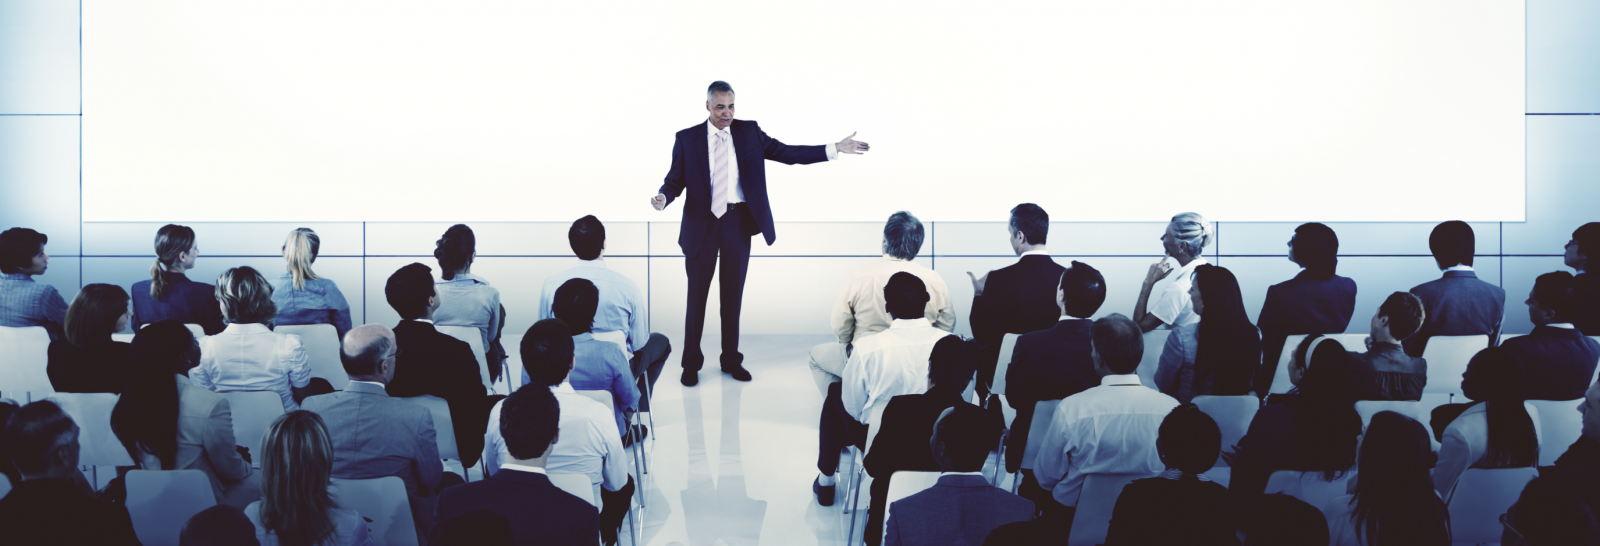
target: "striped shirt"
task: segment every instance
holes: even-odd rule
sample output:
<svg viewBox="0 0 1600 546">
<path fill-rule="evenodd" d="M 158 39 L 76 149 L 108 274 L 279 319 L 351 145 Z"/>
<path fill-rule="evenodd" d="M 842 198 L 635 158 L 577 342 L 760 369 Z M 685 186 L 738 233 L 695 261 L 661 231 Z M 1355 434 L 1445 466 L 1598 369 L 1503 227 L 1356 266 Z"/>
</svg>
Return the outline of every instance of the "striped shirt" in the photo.
<svg viewBox="0 0 1600 546">
<path fill-rule="evenodd" d="M 46 328 L 52 340 L 62 336 L 67 303 L 53 286 L 35 282 L 30 275 L 19 273 L 9 273 L 0 278 L 0 326 L 20 328 L 24 327 L 41 326 Z"/>
</svg>

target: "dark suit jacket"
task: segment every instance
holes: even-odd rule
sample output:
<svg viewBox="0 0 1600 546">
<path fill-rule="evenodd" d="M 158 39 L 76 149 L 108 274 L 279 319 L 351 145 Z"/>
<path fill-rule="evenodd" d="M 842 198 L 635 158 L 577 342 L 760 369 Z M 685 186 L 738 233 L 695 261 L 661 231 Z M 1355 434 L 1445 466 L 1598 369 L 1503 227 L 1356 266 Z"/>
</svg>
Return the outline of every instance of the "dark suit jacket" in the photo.
<svg viewBox="0 0 1600 546">
<path fill-rule="evenodd" d="M 991 485 L 982 476 L 964 475 L 946 475 L 939 478 L 936 486 L 892 503 L 887 524 L 886 546 L 959 544 L 980 545 L 991 531 L 1004 524 L 1033 519 L 1034 507 L 1032 502 Z"/>
<path fill-rule="evenodd" d="M 555 545 L 592 546 L 598 542 L 600 533 L 598 509 L 593 505 L 554 486 L 545 474 L 503 469 L 484 480 L 455 486 L 444 490 L 438 503 L 433 541 L 439 540 L 438 530 L 444 529 L 450 520 L 468 512 L 486 510 L 506 518 L 511 526 L 514 545 Z"/>
<path fill-rule="evenodd" d="M 385 389 L 391 397 L 406 397 L 433 395 L 445 400 L 449 405 L 459 453 L 464 462 L 476 461 L 481 455 L 491 405 L 481 378 L 476 357 L 467 343 L 436 330 L 432 323 L 404 320 L 393 329 L 400 354 L 396 359 L 394 376 Z"/>
<path fill-rule="evenodd" d="M 1006 465 L 1009 471 L 1014 472 L 1020 468 L 1036 403 L 1040 401 L 1062 399 L 1100 384 L 1091 355 L 1091 330 L 1093 322 L 1086 319 L 1058 320 L 1051 328 L 1024 334 L 1017 341 L 1006 377 L 1006 400 L 1016 412 L 1007 441 Z"/>
<path fill-rule="evenodd" d="M 1575 276 L 1577 286 L 1576 293 L 1579 305 L 1573 322 L 1580 332 L 1587 336 L 1591 335 L 1600 336 L 1600 273 L 1592 273 L 1586 272 Z"/>
<path fill-rule="evenodd" d="M 1255 384 L 1270 386 L 1287 337 L 1291 335 L 1344 333 L 1352 317 L 1357 294 L 1357 284 L 1351 279 L 1336 275 L 1326 280 L 1314 278 L 1306 271 L 1302 271 L 1293 278 L 1269 287 L 1257 324 L 1261 334 L 1263 359 Z"/>
<path fill-rule="evenodd" d="M 1554 470 L 1542 469 L 1541 474 L 1550 478 L 1556 483 L 1569 488 L 1581 497 L 1590 506 L 1600 506 L 1600 442 L 1588 436 L 1581 436 L 1555 461 Z"/>
<path fill-rule="evenodd" d="M 124 507 L 82 495 L 75 484 L 65 480 L 43 479 L 25 481 L 16 485 L 10 493 L 0 501 L 0 530 L 4 530 L 0 542 L 21 545 L 140 545 L 134 531 L 129 514 Z"/>
<path fill-rule="evenodd" d="M 1505 292 L 1501 287 L 1479 280 L 1472 271 L 1446 271 L 1440 279 L 1416 286 L 1410 290 L 1423 302 L 1426 315 L 1424 323 L 1417 333 L 1404 341 L 1406 352 L 1413 356 L 1422 356 L 1428 339 L 1434 336 L 1489 335 L 1491 347 L 1498 336 L 1504 315 Z"/>
<path fill-rule="evenodd" d="M 1051 328 L 1062 314 L 1055 296 L 1065 269 L 1049 256 L 1030 255 L 1019 258 L 1017 263 L 988 273 L 982 295 L 975 296 L 969 318 L 974 338 L 984 349 L 978 375 L 980 381 L 991 383 L 1003 336 L 1008 333 L 1022 334 Z"/>
<path fill-rule="evenodd" d="M 684 205 L 679 244 L 687 257 L 696 257 L 710 221 L 715 219 L 710 210 L 712 204 L 707 120 L 676 133 L 673 150 L 673 160 L 659 192 L 667 197 L 669 205 L 687 188 L 689 197 Z M 766 135 L 754 120 L 735 120 L 730 125 L 740 188 L 756 226 L 770 246 L 776 239 L 766 185 L 764 160 L 772 160 L 787 164 L 808 164 L 827 161 L 826 146 L 789 146 Z"/>
<path fill-rule="evenodd" d="M 1519 357 L 1525 373 L 1525 398 L 1532 400 L 1570 400 L 1584 397 L 1586 391 L 1593 380 L 1596 367 L 1600 360 L 1600 345 L 1577 330 L 1537 325 L 1529 335 L 1508 339 L 1501 347 Z"/>
<path fill-rule="evenodd" d="M 1424 358 L 1408 356 L 1398 344 L 1374 342 L 1370 351 L 1363 353 L 1348 351 L 1351 378 L 1356 400 L 1397 401 L 1419 401 L 1427 382 L 1427 364 Z"/>
<path fill-rule="evenodd" d="M 1188 478 L 1176 480 L 1156 477 L 1136 480 L 1127 485 L 1117 499 L 1106 537 L 1105 546 L 1173 544 L 1214 545 L 1238 545 L 1232 502 L 1227 488 L 1217 483 Z"/>
<path fill-rule="evenodd" d="M 134 283 L 130 294 L 133 314 L 131 323 L 134 330 L 161 320 L 172 319 L 188 324 L 199 324 L 207 335 L 215 335 L 221 332 L 225 326 L 219 305 L 215 297 L 213 285 L 189 280 L 186 275 L 179 273 L 167 273 L 168 285 L 163 297 L 160 301 L 152 298 L 150 293 L 151 279 Z"/>
<path fill-rule="evenodd" d="M 869 496 L 869 515 L 866 534 L 881 533 L 883 512 L 891 477 L 896 471 L 940 471 L 941 467 L 932 457 L 930 445 L 933 427 L 943 410 L 959 404 L 972 405 L 962 401 L 960 392 L 941 392 L 937 393 L 893 396 L 885 408 L 877 437 L 871 439 L 864 463 L 867 472 L 874 477 Z"/>
<path fill-rule="evenodd" d="M 1263 493 L 1271 473 L 1280 470 L 1320 471 L 1344 469 L 1322 468 L 1300 448 L 1301 427 L 1296 403 L 1264 405 L 1253 419 L 1244 437 L 1240 440 L 1229 486 L 1237 502 L 1251 500 Z M 1362 430 L 1359 415 L 1351 408 L 1340 427 L 1348 437 L 1348 442 L 1353 446 Z"/>
<path fill-rule="evenodd" d="M 52 340 L 48 348 L 47 373 L 56 392 L 75 393 L 121 393 L 127 383 L 127 371 L 133 364 L 127 360 L 130 343 L 107 340 L 82 349 L 63 338 Z"/>
</svg>

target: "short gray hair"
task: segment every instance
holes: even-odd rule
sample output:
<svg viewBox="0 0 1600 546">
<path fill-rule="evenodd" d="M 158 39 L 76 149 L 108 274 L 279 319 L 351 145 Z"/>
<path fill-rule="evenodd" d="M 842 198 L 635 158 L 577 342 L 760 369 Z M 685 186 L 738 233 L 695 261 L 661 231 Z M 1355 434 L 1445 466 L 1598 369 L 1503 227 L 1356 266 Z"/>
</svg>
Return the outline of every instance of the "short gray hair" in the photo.
<svg viewBox="0 0 1600 546">
<path fill-rule="evenodd" d="M 1115 313 L 1094 321 L 1091 329 L 1092 345 L 1095 352 L 1100 355 L 1101 360 L 1112 373 L 1122 375 L 1135 373 L 1143 356 L 1144 346 L 1141 328 L 1126 316 Z"/>
<path fill-rule="evenodd" d="M 885 253 L 893 257 L 904 260 L 913 260 L 917 255 L 924 240 L 924 227 L 918 218 L 906 211 L 899 211 L 890 216 L 884 228 L 884 236 L 883 249 Z"/>
<path fill-rule="evenodd" d="M 709 102 L 713 100 L 713 95 L 716 93 L 727 93 L 732 94 L 735 92 L 729 83 L 719 80 L 711 83 L 707 91 L 707 101 Z"/>
<path fill-rule="evenodd" d="M 1204 247 L 1208 246 L 1212 237 L 1212 229 L 1210 224 L 1200 213 L 1186 212 L 1174 216 L 1171 220 L 1168 227 L 1181 250 L 1191 257 L 1196 257 L 1202 254 Z"/>
</svg>

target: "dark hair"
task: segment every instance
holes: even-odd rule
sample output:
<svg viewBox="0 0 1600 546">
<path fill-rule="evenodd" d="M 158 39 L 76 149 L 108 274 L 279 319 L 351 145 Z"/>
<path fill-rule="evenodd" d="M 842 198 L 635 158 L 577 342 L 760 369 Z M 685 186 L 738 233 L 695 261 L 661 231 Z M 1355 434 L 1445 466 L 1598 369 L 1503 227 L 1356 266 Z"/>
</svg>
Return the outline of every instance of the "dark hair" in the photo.
<svg viewBox="0 0 1600 546">
<path fill-rule="evenodd" d="M 1581 226 L 1574 231 L 1572 235 L 1572 240 L 1577 243 L 1578 251 L 1590 257 L 1600 257 L 1600 222 L 1590 222 Z"/>
<path fill-rule="evenodd" d="M 163 470 L 175 469 L 180 395 L 173 375 L 184 374 L 199 362 L 191 360 L 190 352 L 196 342 L 192 333 L 179 320 L 167 319 L 143 327 L 135 335 L 128 353 L 128 387 L 123 391 L 110 416 L 112 430 L 136 462 L 141 452 L 157 456 Z"/>
<path fill-rule="evenodd" d="M 1141 329 L 1127 317 L 1118 313 L 1113 313 L 1094 322 L 1091 329 L 1092 345 L 1093 349 L 1100 357 L 1105 366 L 1114 374 L 1124 375 L 1135 373 L 1143 356 L 1144 346 Z"/>
<path fill-rule="evenodd" d="M 1417 420 L 1392 411 L 1384 411 L 1373 416 L 1361 445 L 1359 459 L 1360 476 L 1351 503 L 1353 510 L 1352 517 L 1363 544 L 1374 546 L 1401 545 L 1450 545 L 1447 509 L 1434 490 L 1429 471 L 1436 461 L 1427 432 Z"/>
<path fill-rule="evenodd" d="M 1296 228 L 1293 243 L 1295 262 L 1304 267 L 1312 277 L 1324 280 L 1331 279 L 1336 273 L 1339 242 L 1335 231 L 1322 223 L 1305 223 Z"/>
<path fill-rule="evenodd" d="M 1194 283 L 1202 295 L 1203 313 L 1197 329 L 1198 347 L 1196 353 L 1194 380 L 1197 385 L 1211 385 L 1209 393 L 1200 388 L 1196 393 L 1231 396 L 1243 395 L 1250 391 L 1253 379 L 1262 357 L 1260 332 L 1251 322 L 1244 306 L 1237 279 L 1227 268 L 1204 263 L 1195 269 Z"/>
<path fill-rule="evenodd" d="M 481 509 L 465 513 L 440 524 L 440 537 L 431 544 L 435 546 L 513 546 L 514 540 L 509 522 L 506 518 L 487 509 Z"/>
<path fill-rule="evenodd" d="M 415 320 L 424 316 L 428 310 L 428 300 L 435 295 L 434 281 L 429 267 L 419 263 L 413 263 L 400 268 L 388 278 L 385 288 L 385 295 L 388 303 L 404 320 Z"/>
<path fill-rule="evenodd" d="M 1361 416 L 1354 410 L 1355 394 L 1347 352 L 1339 343 L 1321 343 L 1313 350 L 1311 358 L 1313 365 L 1309 366 L 1299 386 L 1300 394 L 1292 400 L 1291 407 L 1296 419 L 1296 442 L 1297 460 L 1305 461 L 1307 470 L 1323 470 L 1327 480 L 1332 481 L 1355 463 L 1358 437 L 1362 431 Z"/>
<path fill-rule="evenodd" d="M 1321 334 L 1310 334 L 1298 344 L 1293 355 L 1290 367 L 1292 368 L 1296 365 L 1308 369 L 1309 365 L 1308 359 L 1311 348 L 1318 345 L 1317 339 L 1327 339 L 1332 343 L 1338 344 L 1342 349 L 1342 345 L 1337 339 L 1331 338 L 1327 338 Z"/>
<path fill-rule="evenodd" d="M 1011 209 L 1008 227 L 1012 231 L 1024 233 L 1026 244 L 1035 245 L 1046 244 L 1049 225 L 1049 218 L 1047 212 L 1036 204 L 1030 203 L 1022 203 Z"/>
<path fill-rule="evenodd" d="M 893 257 L 909 261 L 916 257 L 924 241 L 924 228 L 920 220 L 910 213 L 905 211 L 900 211 L 891 215 L 885 225 L 883 233 L 884 241 L 884 252 Z"/>
<path fill-rule="evenodd" d="M 1437 263 L 1441 269 L 1458 265 L 1473 265 L 1475 250 L 1475 235 L 1469 224 L 1461 221 L 1449 221 L 1438 224 L 1432 231 L 1429 238 L 1429 248 Z"/>
<path fill-rule="evenodd" d="M 219 504 L 198 512 L 185 523 L 180 532 L 178 546 L 260 546 L 255 534 L 255 526 L 240 509 L 232 506 Z"/>
<path fill-rule="evenodd" d="M 916 275 L 906 272 L 898 272 L 891 276 L 884 288 L 885 308 L 894 319 L 915 319 L 924 317 L 926 305 L 930 298 L 924 282 Z"/>
<path fill-rule="evenodd" d="M 1330 542 L 1329 530 L 1326 518 L 1320 510 L 1297 498 L 1281 493 L 1275 493 L 1258 497 L 1241 526 L 1246 536 L 1243 546 L 1328 546 Z"/>
<path fill-rule="evenodd" d="M 1549 477 L 1538 477 L 1529 482 L 1524 488 L 1516 502 L 1507 512 L 1507 520 L 1523 537 L 1530 546 L 1541 546 L 1563 544 L 1576 544 L 1593 545 L 1600 541 L 1600 524 L 1592 507 L 1585 502 L 1582 495 Z"/>
<path fill-rule="evenodd" d="M 1062 291 L 1067 315 L 1082 319 L 1090 318 L 1102 305 L 1106 296 L 1106 285 L 1103 275 L 1090 265 L 1074 261 L 1063 273 L 1058 288 Z"/>
<path fill-rule="evenodd" d="M 475 252 L 475 235 L 469 227 L 463 224 L 457 224 L 450 227 L 436 243 L 434 255 L 441 268 L 441 277 L 445 280 L 453 280 L 456 272 L 472 263 Z"/>
<path fill-rule="evenodd" d="M 224 317 L 229 323 L 250 324 L 271 324 L 277 313 L 277 307 L 272 298 L 274 287 L 260 272 L 249 266 L 240 266 L 229 269 L 219 276 L 214 291 L 214 296 L 222 305 Z"/>
<path fill-rule="evenodd" d="M 590 281 L 583 278 L 573 278 L 566 281 L 555 291 L 552 306 L 552 314 L 566 324 L 574 335 L 590 332 L 598 307 L 598 288 Z"/>
<path fill-rule="evenodd" d="M 47 236 L 32 229 L 17 227 L 0 232 L 0 273 L 10 274 L 19 272 L 32 267 L 32 259 L 39 254 L 48 240 Z"/>
<path fill-rule="evenodd" d="M 1577 298 L 1577 284 L 1573 275 L 1564 271 L 1557 271 L 1538 276 L 1532 292 L 1533 298 L 1537 303 L 1539 307 L 1554 313 L 1555 322 L 1570 322 L 1580 305 Z"/>
<path fill-rule="evenodd" d="M 573 222 L 569 229 L 568 236 L 570 246 L 579 259 L 586 261 L 600 258 L 606 238 L 605 227 L 594 215 L 587 215 Z"/>
<path fill-rule="evenodd" d="M 127 292 L 120 286 L 110 284 L 96 283 L 84 286 L 74 298 L 66 313 L 65 322 L 65 338 L 73 345 L 84 349 L 95 344 L 110 341 L 117 321 L 128 311 L 130 297 Z"/>
<path fill-rule="evenodd" d="M 347 374 L 352 377 L 373 375 L 377 373 L 383 361 L 387 359 L 392 349 L 391 342 L 387 336 L 377 336 L 366 346 L 361 348 L 360 352 L 353 354 L 349 352 L 351 347 L 343 344 L 339 352 L 342 365 Z"/>
<path fill-rule="evenodd" d="M 937 389 L 942 392 L 959 395 L 974 377 L 978 352 L 977 344 L 955 335 L 948 335 L 939 339 L 931 350 L 929 360 L 929 393 Z"/>
<path fill-rule="evenodd" d="M 1164 419 L 1159 426 L 1156 446 L 1158 454 L 1167 467 L 1178 469 L 1185 474 L 1185 479 L 1199 479 L 1194 477 L 1212 468 L 1217 461 L 1221 447 L 1221 433 L 1216 421 L 1192 402 L 1175 407 Z"/>
<path fill-rule="evenodd" d="M 944 415 L 936 421 L 933 431 L 933 442 L 943 446 L 943 457 L 954 467 L 944 469 L 948 471 L 974 471 L 981 470 L 991 451 L 997 447 L 1001 432 L 995 418 L 977 406 L 966 403 L 958 403 L 947 410 L 949 415 Z"/>
<path fill-rule="evenodd" d="M 1486 404 L 1486 416 L 1488 427 L 1487 449 L 1483 458 L 1475 467 L 1482 468 L 1517 468 L 1534 466 L 1538 460 L 1539 445 L 1533 422 L 1525 406 L 1525 380 L 1523 364 L 1515 353 L 1500 347 L 1490 347 L 1478 352 L 1469 362 L 1463 376 L 1461 387 L 1463 395 L 1472 400 Z"/>
<path fill-rule="evenodd" d="M 530 384 L 519 389 L 504 400 L 498 425 L 511 457 L 518 459 L 532 459 L 543 455 L 556 437 L 560 419 L 560 407 L 551 390 L 547 386 Z"/>
<path fill-rule="evenodd" d="M 167 278 L 167 270 L 176 264 L 179 257 L 195 247 L 196 237 L 194 230 L 186 226 L 169 224 L 159 228 L 153 245 L 157 256 L 149 271 L 152 281 L 150 292 L 153 299 L 163 300 L 170 282 Z"/>
<path fill-rule="evenodd" d="M 734 93 L 734 91 L 730 84 L 724 81 L 719 80 L 711 83 L 707 89 L 708 98 L 712 93 Z"/>
<path fill-rule="evenodd" d="M 521 341 L 520 352 L 530 384 L 548 387 L 560 384 L 565 381 L 571 369 L 575 351 L 571 330 L 562 320 L 553 318 L 538 321 L 528 329 Z"/>
<path fill-rule="evenodd" d="M 1380 306 L 1379 314 L 1389 319 L 1389 334 L 1397 340 L 1403 340 L 1413 335 L 1420 330 L 1426 319 L 1426 310 L 1420 298 L 1409 292 L 1397 292 L 1392 293 Z"/>
<path fill-rule="evenodd" d="M 52 467 L 50 459 L 56 452 L 77 440 L 74 421 L 54 401 L 40 400 L 23 406 L 12 412 L 4 428 L 4 436 L 12 462 L 22 474 L 35 474 L 47 471 Z"/>
</svg>

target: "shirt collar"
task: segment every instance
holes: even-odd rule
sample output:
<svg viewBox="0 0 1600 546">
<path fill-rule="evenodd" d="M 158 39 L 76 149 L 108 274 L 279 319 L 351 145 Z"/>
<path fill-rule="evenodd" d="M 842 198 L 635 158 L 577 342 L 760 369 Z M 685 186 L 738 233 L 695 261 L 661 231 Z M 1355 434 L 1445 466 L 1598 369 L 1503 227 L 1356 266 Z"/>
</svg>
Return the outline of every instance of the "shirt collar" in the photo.
<svg viewBox="0 0 1600 546">
<path fill-rule="evenodd" d="M 8 280 L 31 281 L 33 276 L 27 274 L 19 273 L 9 273 L 4 275 L 4 279 Z"/>
<path fill-rule="evenodd" d="M 1474 271 L 1473 266 L 1463 265 L 1457 265 L 1444 269 L 1444 271 Z"/>
<path fill-rule="evenodd" d="M 590 332 L 586 332 L 572 336 L 575 344 L 581 342 L 593 339 L 592 331 Z"/>
<path fill-rule="evenodd" d="M 454 275 L 452 279 L 448 280 L 441 279 L 435 282 L 437 284 L 441 284 L 466 281 L 477 281 L 480 279 L 471 273 L 459 273 Z"/>
<path fill-rule="evenodd" d="M 910 260 L 904 260 L 900 258 L 887 254 L 883 254 L 883 258 L 887 261 L 900 262 L 905 262 Z"/>
<path fill-rule="evenodd" d="M 1101 377 L 1101 386 L 1142 386 L 1138 374 L 1128 374 L 1124 375 L 1118 374 L 1112 374 Z"/>
<path fill-rule="evenodd" d="M 940 476 L 976 476 L 985 477 L 982 471 L 975 471 L 973 472 L 942 472 Z"/>
<path fill-rule="evenodd" d="M 1551 323 L 1543 325 L 1545 326 L 1566 329 L 1575 329 L 1575 325 L 1571 323 Z"/>
<path fill-rule="evenodd" d="M 575 389 L 570 385 L 570 377 L 558 385 L 550 387 L 551 391 L 555 393 L 569 393 L 574 394 L 576 393 Z"/>
<path fill-rule="evenodd" d="M 509 463 L 499 465 L 501 469 L 505 469 L 526 472 L 542 474 L 547 474 L 546 468 L 543 468 L 534 466 Z"/>
<path fill-rule="evenodd" d="M 1180 479 L 1184 474 L 1180 469 L 1169 469 L 1160 474 L 1160 477 L 1165 479 L 1174 480 Z M 1203 474 L 1192 475 L 1202 481 L 1209 482 L 1211 479 Z"/>
<path fill-rule="evenodd" d="M 931 327 L 931 322 L 925 318 L 919 318 L 915 319 L 892 319 L 890 326 L 891 329 L 906 328 Z"/>
<path fill-rule="evenodd" d="M 706 124 L 708 132 L 708 138 L 720 132 L 726 132 L 731 139 L 731 124 L 726 128 L 718 130 L 708 117 Z"/>
<path fill-rule="evenodd" d="M 1018 258 L 1032 255 L 1036 255 L 1049 256 L 1049 251 L 1046 249 L 1037 249 L 1024 252 L 1018 256 L 1020 257 Z"/>
<path fill-rule="evenodd" d="M 1176 273 L 1180 277 L 1191 274 L 1194 270 L 1201 265 L 1204 265 L 1208 263 L 1203 256 L 1201 257 L 1197 257 L 1189 262 L 1189 263 L 1179 268 Z"/>
<path fill-rule="evenodd" d="M 430 324 L 434 324 L 433 320 L 429 318 L 420 318 L 413 321 L 418 322 L 420 322 Z"/>
<path fill-rule="evenodd" d="M 579 260 L 578 267 L 588 267 L 604 269 L 609 269 L 603 258 L 598 258 L 594 260 Z"/>
<path fill-rule="evenodd" d="M 270 331 L 264 324 L 256 323 L 231 323 L 226 326 L 224 333 L 243 334 L 256 334 Z"/>
<path fill-rule="evenodd" d="M 386 392 L 386 385 L 382 383 L 370 381 L 351 380 L 347 383 L 352 384 L 359 384 L 370 385 L 375 387 L 381 392 Z"/>
</svg>

